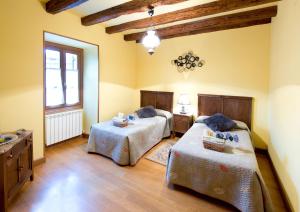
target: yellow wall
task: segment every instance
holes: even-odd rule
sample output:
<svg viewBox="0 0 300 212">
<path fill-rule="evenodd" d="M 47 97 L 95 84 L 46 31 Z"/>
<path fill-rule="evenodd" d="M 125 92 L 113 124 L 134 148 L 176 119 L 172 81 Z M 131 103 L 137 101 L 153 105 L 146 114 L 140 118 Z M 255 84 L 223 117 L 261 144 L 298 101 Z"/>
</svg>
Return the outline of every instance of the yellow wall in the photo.
<svg viewBox="0 0 300 212">
<path fill-rule="evenodd" d="M 98 91 L 99 82 L 98 81 L 98 64 L 98 50 L 96 46 L 90 46 L 86 48 L 84 48 L 84 70 L 83 75 L 84 73 L 83 80 L 83 94 L 84 98 L 83 105 L 83 132 L 88 134 L 90 133 L 90 129 L 92 125 L 98 122 L 98 104 L 99 100 L 98 97 L 99 96 Z"/>
<path fill-rule="evenodd" d="M 271 68 L 269 67 L 270 43 L 270 26 L 259 26 L 166 40 L 164 40 L 154 55 L 150 57 L 142 46 L 132 43 L 124 42 L 121 34 L 113 35 L 107 35 L 101 25 L 86 27 L 82 26 L 79 17 L 68 12 L 64 12 L 56 15 L 47 14 L 38 0 L 15 1 L 7 0 L 1 0 L 0 17 L 0 131 L 9 131 L 22 128 L 34 130 L 34 159 L 43 158 L 43 31 L 45 30 L 100 45 L 100 119 L 105 120 L 119 112 L 130 112 L 138 107 L 139 89 L 149 89 L 175 91 L 174 107 L 180 93 L 189 93 L 194 107 L 197 105 L 196 93 L 204 93 L 253 96 L 254 100 L 253 129 L 255 142 L 258 147 L 265 148 L 269 141 L 268 124 L 270 122 L 271 141 L 269 145 L 270 154 L 281 179 L 296 211 L 299 209 L 300 172 L 298 166 L 300 145 L 297 133 L 300 125 L 299 121 L 300 65 L 299 53 L 300 49 L 300 29 L 298 25 L 300 5 L 299 0 L 288 0 L 280 3 L 278 16 L 272 25 L 271 54 Z M 201 70 L 185 74 L 178 73 L 175 66 L 171 65 L 171 61 L 181 54 L 191 49 L 207 62 Z"/>
<path fill-rule="evenodd" d="M 271 27 L 271 51 L 270 84 L 270 135 L 271 141 L 269 147 L 270 154 L 280 178 L 283 184 L 295 211 L 299 211 L 300 207 L 299 203 L 300 199 L 300 171 L 299 167 L 300 155 L 300 139 L 299 135 L 300 123 L 300 39 L 300 29 L 299 25 L 300 15 L 300 4 L 299 0 L 287 0 L 279 3 L 278 14 L 273 20 Z"/>
<path fill-rule="evenodd" d="M 79 17 L 68 12 L 64 12 L 56 15 L 52 15 L 45 12 L 44 8 L 38 0 L 15 1 L 7 0 L 1 0 L 0 13 L 0 126 L 1 131 L 9 131 L 21 128 L 32 129 L 34 132 L 34 160 L 43 157 L 43 30 L 71 37 L 96 44 L 100 46 L 100 115 L 101 120 L 108 119 L 119 111 L 129 112 L 135 108 L 128 99 L 132 99 L 135 94 L 135 67 L 136 46 L 132 43 L 124 42 L 121 35 L 107 35 L 101 25 L 89 27 L 85 27 L 81 25 Z"/>
<path fill-rule="evenodd" d="M 194 108 L 196 108 L 197 102 L 197 93 L 202 93 L 249 96 L 254 97 L 253 134 L 255 142 L 258 147 L 265 148 L 269 140 L 268 129 L 268 111 L 269 67 L 269 61 L 270 25 L 264 25 L 247 28 L 224 31 L 167 40 L 163 40 L 161 44 L 153 56 L 147 54 L 143 46 L 139 45 L 137 49 L 137 83 L 138 89 L 150 89 L 171 91 L 175 92 L 174 107 L 180 93 L 189 93 Z M 185 74 L 177 72 L 176 67 L 171 64 L 171 60 L 190 50 L 191 50 L 207 62 L 201 69 Z"/>
</svg>

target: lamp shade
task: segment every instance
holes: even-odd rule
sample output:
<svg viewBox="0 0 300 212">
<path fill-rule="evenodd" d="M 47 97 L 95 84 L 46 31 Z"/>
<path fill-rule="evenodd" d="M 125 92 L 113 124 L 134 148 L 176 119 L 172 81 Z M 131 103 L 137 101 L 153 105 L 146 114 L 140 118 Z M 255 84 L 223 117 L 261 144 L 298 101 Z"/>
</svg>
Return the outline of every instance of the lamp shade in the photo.
<svg viewBox="0 0 300 212">
<path fill-rule="evenodd" d="M 147 31 L 147 35 L 142 39 L 142 43 L 145 47 L 146 49 L 147 47 L 148 51 L 150 54 L 153 53 L 155 48 L 159 46 L 160 42 L 160 40 L 158 36 L 156 35 L 156 31 L 152 30 L 148 30 L 150 31 Z"/>
<path fill-rule="evenodd" d="M 178 104 L 183 105 L 190 105 L 191 103 L 190 102 L 189 95 L 187 94 L 180 94 L 178 101 Z"/>
</svg>

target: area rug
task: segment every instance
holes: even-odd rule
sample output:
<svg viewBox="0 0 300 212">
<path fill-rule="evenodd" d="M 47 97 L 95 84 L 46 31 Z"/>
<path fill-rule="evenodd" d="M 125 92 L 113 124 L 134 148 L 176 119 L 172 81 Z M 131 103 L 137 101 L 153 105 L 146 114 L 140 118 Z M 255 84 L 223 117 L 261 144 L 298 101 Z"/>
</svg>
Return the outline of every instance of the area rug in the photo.
<svg viewBox="0 0 300 212">
<path fill-rule="evenodd" d="M 169 151 L 171 148 L 176 142 L 173 140 L 165 140 L 160 143 L 160 144 L 155 150 L 145 157 L 147 159 L 165 166 L 167 165 L 167 162 Z"/>
</svg>

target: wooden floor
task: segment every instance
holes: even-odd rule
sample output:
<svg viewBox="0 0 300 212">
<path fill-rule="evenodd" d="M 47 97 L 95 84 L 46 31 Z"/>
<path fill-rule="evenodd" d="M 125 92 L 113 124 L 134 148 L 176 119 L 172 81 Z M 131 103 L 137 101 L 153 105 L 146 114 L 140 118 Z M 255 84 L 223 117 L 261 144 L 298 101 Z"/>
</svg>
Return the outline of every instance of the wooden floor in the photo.
<svg viewBox="0 0 300 212">
<path fill-rule="evenodd" d="M 233 207 L 225 203 L 219 201 L 182 188 L 168 188 L 165 181 L 165 167 L 161 165 L 142 158 L 135 167 L 121 167 L 112 162 L 111 160 L 101 156 L 92 154 L 87 154 L 84 149 L 87 140 L 82 138 L 77 138 L 65 143 L 48 148 L 46 152 L 47 163 L 35 167 L 35 180 L 32 182 L 28 182 L 12 202 L 9 207 L 9 211 L 21 212 L 23 211 L 48 212 L 111 211 L 213 211 L 235 211 Z M 264 155 L 258 155 L 258 159 L 262 172 L 270 191 L 276 211 L 285 211 L 284 205 L 280 196 L 278 188 L 271 171 L 269 162 Z"/>
</svg>

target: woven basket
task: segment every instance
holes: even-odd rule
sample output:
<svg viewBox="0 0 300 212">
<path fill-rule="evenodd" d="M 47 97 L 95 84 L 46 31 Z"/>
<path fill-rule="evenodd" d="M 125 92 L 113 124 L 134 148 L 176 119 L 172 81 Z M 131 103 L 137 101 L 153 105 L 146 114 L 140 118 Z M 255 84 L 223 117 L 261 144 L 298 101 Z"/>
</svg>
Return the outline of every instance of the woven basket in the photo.
<svg viewBox="0 0 300 212">
<path fill-rule="evenodd" d="M 117 127 L 121 127 L 122 128 L 128 126 L 128 121 L 122 122 L 113 121 L 113 125 Z"/>
<path fill-rule="evenodd" d="M 219 144 L 206 141 L 203 141 L 204 146 L 207 150 L 208 149 L 220 152 L 224 152 L 225 146 L 225 144 Z"/>
</svg>

